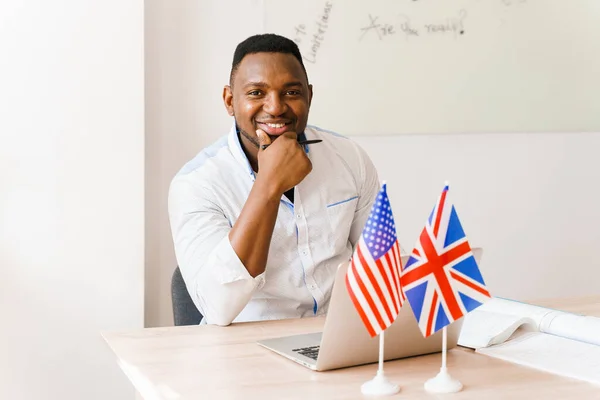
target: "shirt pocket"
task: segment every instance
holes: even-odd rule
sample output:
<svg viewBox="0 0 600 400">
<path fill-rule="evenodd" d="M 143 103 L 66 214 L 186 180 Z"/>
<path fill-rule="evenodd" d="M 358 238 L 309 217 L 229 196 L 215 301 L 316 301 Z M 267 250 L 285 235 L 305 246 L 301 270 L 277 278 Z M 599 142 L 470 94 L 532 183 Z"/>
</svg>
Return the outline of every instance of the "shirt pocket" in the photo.
<svg viewBox="0 0 600 400">
<path fill-rule="evenodd" d="M 353 195 L 341 200 L 333 202 L 327 205 L 326 210 L 330 228 L 330 243 L 334 243 L 335 251 L 337 253 L 347 247 L 350 232 L 358 199 L 358 195 Z"/>
</svg>

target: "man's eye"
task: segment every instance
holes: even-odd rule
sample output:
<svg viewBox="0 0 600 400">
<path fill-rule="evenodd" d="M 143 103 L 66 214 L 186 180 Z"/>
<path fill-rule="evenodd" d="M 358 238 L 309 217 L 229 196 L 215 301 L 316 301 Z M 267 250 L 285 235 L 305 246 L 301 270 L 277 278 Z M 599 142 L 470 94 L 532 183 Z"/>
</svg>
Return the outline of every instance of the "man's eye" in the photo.
<svg viewBox="0 0 600 400">
<path fill-rule="evenodd" d="M 301 94 L 301 92 L 297 90 L 290 90 L 285 93 L 288 95 L 297 96 Z"/>
<path fill-rule="evenodd" d="M 255 90 L 248 92 L 248 95 L 251 96 L 259 96 L 261 93 L 262 92 L 258 90 Z"/>
</svg>

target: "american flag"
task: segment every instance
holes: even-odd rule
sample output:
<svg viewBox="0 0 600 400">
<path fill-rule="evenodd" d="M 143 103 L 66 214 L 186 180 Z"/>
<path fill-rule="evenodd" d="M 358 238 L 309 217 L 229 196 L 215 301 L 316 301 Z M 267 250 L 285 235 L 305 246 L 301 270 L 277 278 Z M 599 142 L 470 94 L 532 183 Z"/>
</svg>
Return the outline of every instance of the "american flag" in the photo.
<svg viewBox="0 0 600 400">
<path fill-rule="evenodd" d="M 491 297 L 487 289 L 454 206 L 449 197 L 449 187 L 446 185 L 429 217 L 417 243 L 402 271 L 401 284 L 423 334 L 426 338 L 479 306 Z"/>
<path fill-rule="evenodd" d="M 400 274 L 401 266 L 400 249 L 391 208 L 384 183 L 372 207 L 371 212 L 355 249 L 346 276 L 346 286 L 350 297 L 369 334 L 374 337 L 391 325 L 395 320 L 403 304 L 405 297 L 400 285 Z"/>
</svg>

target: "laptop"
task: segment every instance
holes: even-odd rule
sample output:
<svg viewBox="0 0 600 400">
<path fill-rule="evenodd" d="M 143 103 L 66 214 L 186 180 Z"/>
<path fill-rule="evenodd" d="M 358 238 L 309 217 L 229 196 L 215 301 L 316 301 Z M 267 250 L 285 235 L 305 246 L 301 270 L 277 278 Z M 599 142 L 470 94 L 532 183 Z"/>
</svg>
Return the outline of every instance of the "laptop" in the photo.
<svg viewBox="0 0 600 400">
<path fill-rule="evenodd" d="M 315 371 L 323 371 L 378 362 L 379 352 L 379 336 L 371 338 L 362 322 L 349 297 L 345 283 L 345 275 L 350 263 L 343 263 L 338 266 L 323 332 L 305 334 L 261 340 L 258 344 Z M 442 329 L 427 338 L 423 337 L 408 301 L 405 301 L 396 320 L 384 333 L 384 361 L 439 352 L 442 350 Z M 456 347 L 463 321 L 462 317 L 447 327 L 447 349 Z M 482 248 L 473 248 L 473 254 L 479 266 L 482 253 Z M 408 255 L 402 257 L 403 266 L 408 260 Z"/>
</svg>

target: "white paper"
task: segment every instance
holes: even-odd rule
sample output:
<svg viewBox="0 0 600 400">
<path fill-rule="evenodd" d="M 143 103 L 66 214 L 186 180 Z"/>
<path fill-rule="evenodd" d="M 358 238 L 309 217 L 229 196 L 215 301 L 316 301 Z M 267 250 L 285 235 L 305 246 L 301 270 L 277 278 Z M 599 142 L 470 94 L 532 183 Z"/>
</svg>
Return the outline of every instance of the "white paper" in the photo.
<svg viewBox="0 0 600 400">
<path fill-rule="evenodd" d="M 464 316 L 465 317 L 458 341 L 459 346 L 467 347 L 475 349 L 501 343 L 508 339 L 515 331 L 518 328 L 526 324 L 530 325 L 532 330 L 537 328 L 534 321 L 529 318 L 524 318 L 519 316 L 480 310 L 481 307 Z"/>
<path fill-rule="evenodd" d="M 480 306 L 477 310 L 510 315 L 529 318 L 534 321 L 539 330 L 539 328 L 545 318 L 553 313 L 558 313 L 558 311 L 551 309 L 520 302 L 501 298 L 493 298 Z"/>
<path fill-rule="evenodd" d="M 536 332 L 529 332 L 512 339 L 502 344 L 476 350 L 479 353 L 551 373 L 600 385 L 600 346 L 590 344 L 548 334 Z"/>
<path fill-rule="evenodd" d="M 567 338 L 600 346 L 600 318 L 589 316 L 585 316 L 568 313 L 559 312 L 549 317 L 545 318 L 540 327 L 540 331 Z"/>
</svg>

